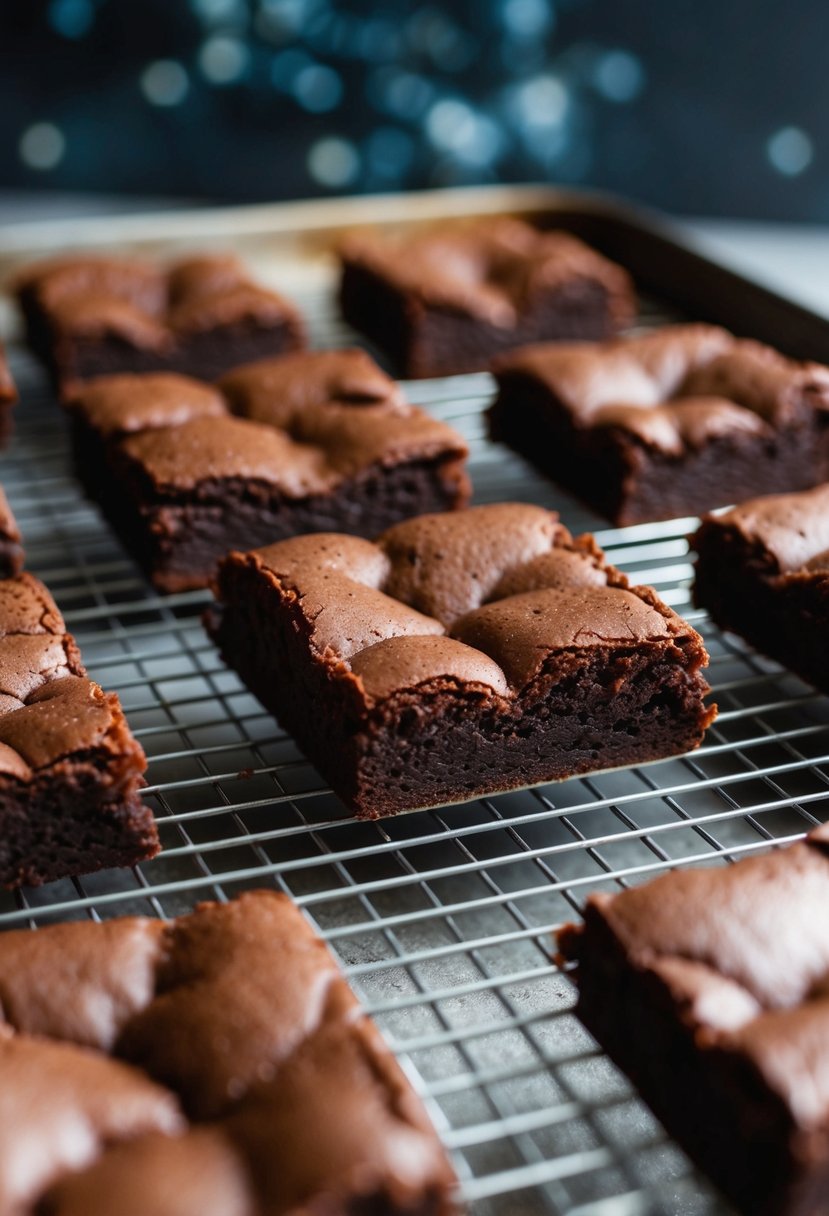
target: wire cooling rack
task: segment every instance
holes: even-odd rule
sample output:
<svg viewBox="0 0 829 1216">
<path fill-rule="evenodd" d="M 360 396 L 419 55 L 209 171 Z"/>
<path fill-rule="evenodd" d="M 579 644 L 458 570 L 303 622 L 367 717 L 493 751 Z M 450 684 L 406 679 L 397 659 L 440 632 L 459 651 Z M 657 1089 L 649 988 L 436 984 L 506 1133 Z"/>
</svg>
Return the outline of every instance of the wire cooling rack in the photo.
<svg viewBox="0 0 829 1216">
<path fill-rule="evenodd" d="M 689 607 L 688 519 L 611 531 L 530 471 L 520 459 L 484 441 L 481 412 L 493 389 L 486 374 L 410 384 L 409 395 L 469 437 L 477 501 L 522 500 L 558 508 L 573 530 L 593 529 L 614 562 L 636 580 L 647 582 L 702 630 L 711 652 L 710 677 L 721 712 L 703 747 L 686 757 L 372 823 L 354 822 L 285 734 L 223 666 L 199 624 L 206 592 L 159 597 L 151 590 L 72 479 L 64 421 L 27 354 L 14 349 L 13 362 L 23 398 L 16 436 L 1 475 L 24 532 L 29 566 L 51 587 L 92 673 L 106 688 L 117 690 L 149 758 L 147 798 L 157 814 L 165 852 L 142 866 L 0 897 L 0 928 L 133 913 L 168 916 L 188 911 L 199 899 L 228 898 L 243 889 L 274 884 L 291 895 L 314 920 L 423 1095 L 454 1157 L 474 1216 L 534 1216 L 538 1214 L 711 1216 L 724 1209 L 575 1019 L 573 986 L 551 959 L 551 933 L 592 891 L 619 889 L 679 864 L 720 864 L 803 834 L 829 810 L 829 703 L 776 665 L 754 654 Z M 355 340 L 335 320 L 328 290 L 321 286 L 295 292 L 320 346 Z"/>
</svg>

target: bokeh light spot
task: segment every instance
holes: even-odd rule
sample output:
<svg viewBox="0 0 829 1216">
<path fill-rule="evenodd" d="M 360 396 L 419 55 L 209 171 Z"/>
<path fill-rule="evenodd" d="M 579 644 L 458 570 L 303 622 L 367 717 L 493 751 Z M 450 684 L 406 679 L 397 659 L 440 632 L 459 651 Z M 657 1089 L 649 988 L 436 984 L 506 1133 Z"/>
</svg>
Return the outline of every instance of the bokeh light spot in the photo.
<svg viewBox="0 0 829 1216">
<path fill-rule="evenodd" d="M 205 40 L 199 53 L 199 66 L 203 75 L 213 84 L 222 85 L 233 83 L 244 75 L 247 69 L 249 60 L 249 51 L 247 46 L 240 38 L 224 35 L 217 35 Z"/>
<path fill-rule="evenodd" d="M 451 153 L 457 159 L 467 165 L 484 167 L 490 165 L 501 152 L 502 136 L 499 126 L 489 117 L 476 111 L 465 102 L 457 99 L 443 99 L 431 107 L 426 118 L 426 131 L 435 148 Z"/>
<path fill-rule="evenodd" d="M 189 88 L 188 74 L 182 64 L 174 60 L 157 60 L 147 66 L 140 76 L 140 86 L 147 100 L 153 105 L 165 107 L 176 106 L 184 100 Z"/>
<path fill-rule="evenodd" d="M 402 119 L 410 121 L 419 119 L 434 98 L 434 86 L 427 78 L 419 74 L 400 70 L 391 66 L 377 71 L 370 80 L 370 88 L 382 107 Z"/>
<path fill-rule="evenodd" d="M 82 38 L 88 33 L 94 23 L 95 11 L 91 0 L 52 0 L 48 12 L 48 19 L 53 29 L 64 37 L 74 40 Z"/>
<path fill-rule="evenodd" d="M 475 116 L 473 110 L 466 102 L 455 99 L 444 99 L 434 104 L 427 115 L 426 124 L 427 133 L 432 142 L 437 146 L 449 149 L 460 147 L 474 135 Z"/>
<path fill-rule="evenodd" d="M 814 155 L 813 143 L 809 135 L 800 128 L 792 126 L 787 126 L 779 130 L 770 137 L 767 143 L 767 155 L 774 169 L 786 176 L 796 176 L 806 170 L 812 162 Z"/>
<path fill-rule="evenodd" d="M 597 90 L 608 100 L 619 103 L 631 102 L 640 94 L 644 86 L 644 70 L 639 59 L 628 51 L 617 49 L 603 53 L 596 63 L 593 74 L 593 83 Z"/>
<path fill-rule="evenodd" d="M 338 73 L 325 65 L 312 64 L 302 68 L 296 76 L 293 85 L 293 92 L 300 105 L 311 113 L 324 113 L 335 109 L 342 99 L 343 91 L 342 81 Z"/>
<path fill-rule="evenodd" d="M 198 16 L 204 21 L 211 24 L 244 19 L 247 15 L 247 6 L 244 0 L 190 0 L 191 6 Z"/>
<path fill-rule="evenodd" d="M 553 7 L 549 0 L 505 0 L 502 11 L 502 19 L 508 31 L 515 36 L 523 38 L 532 38 L 540 36 L 548 32 L 554 24 L 555 16 Z"/>
<path fill-rule="evenodd" d="M 46 172 L 56 167 L 63 158 L 66 150 L 66 140 L 60 129 L 51 122 L 39 122 L 28 127 L 23 133 L 19 142 L 19 154 L 22 161 L 30 168 Z"/>
<path fill-rule="evenodd" d="M 336 189 L 350 185 L 356 180 L 360 167 L 359 155 L 354 145 L 349 141 L 336 137 L 326 137 L 313 144 L 309 151 L 307 161 L 308 171 L 314 180 L 327 188 Z"/>
<path fill-rule="evenodd" d="M 272 33 L 278 33 L 286 36 L 299 33 L 304 27 L 311 14 L 312 5 L 305 0 L 261 0 L 261 15 Z"/>
<path fill-rule="evenodd" d="M 568 89 L 558 77 L 548 74 L 533 77 L 518 87 L 516 99 L 519 111 L 519 122 L 533 128 L 553 128 L 561 125 L 567 114 L 570 102 Z"/>
</svg>

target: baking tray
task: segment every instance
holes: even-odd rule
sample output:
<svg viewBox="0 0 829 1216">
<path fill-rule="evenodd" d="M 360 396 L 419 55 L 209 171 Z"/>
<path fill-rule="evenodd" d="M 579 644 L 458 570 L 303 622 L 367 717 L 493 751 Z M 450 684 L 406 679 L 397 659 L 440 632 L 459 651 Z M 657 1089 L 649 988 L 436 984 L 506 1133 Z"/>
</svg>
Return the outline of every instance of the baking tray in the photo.
<svg viewBox="0 0 829 1216">
<path fill-rule="evenodd" d="M 243 889 L 272 884 L 289 893 L 315 922 L 422 1094 L 453 1155 L 474 1216 L 706 1214 L 726 1211 L 574 1018 L 574 987 L 552 962 L 550 933 L 593 891 L 618 889 L 683 864 L 720 864 L 802 835 L 829 811 L 829 701 L 716 627 L 689 605 L 688 519 L 613 530 L 529 469 L 520 458 L 485 441 L 482 415 L 494 388 L 486 373 L 409 383 L 409 397 L 466 434 L 477 501 L 523 500 L 558 509 L 571 529 L 593 529 L 613 561 L 637 581 L 646 581 L 701 630 L 712 655 L 710 678 L 722 712 L 701 749 L 685 757 L 368 824 L 353 821 L 298 750 L 221 662 L 198 623 L 207 593 L 155 594 L 71 477 L 65 422 L 34 362 L 16 342 L 12 311 L 2 317 L 22 397 L 16 434 L 0 474 L 25 534 L 29 567 L 51 587 L 96 679 L 119 693 L 149 758 L 147 799 L 156 811 L 165 852 L 145 865 L 0 897 L 0 928 L 129 914 L 175 915 L 206 898 L 227 899 Z M 0 231 L 0 270 L 59 248 L 133 248 L 165 254 L 196 247 L 235 247 L 254 262 L 259 275 L 290 293 L 307 316 L 315 345 L 330 346 L 357 341 L 335 312 L 331 245 L 346 226 L 404 225 L 507 212 L 575 230 L 633 270 L 644 292 L 640 328 L 686 317 L 716 321 L 800 355 L 829 359 L 829 323 L 681 246 L 664 223 L 601 197 L 534 188 L 476 190 L 17 226 Z"/>
</svg>

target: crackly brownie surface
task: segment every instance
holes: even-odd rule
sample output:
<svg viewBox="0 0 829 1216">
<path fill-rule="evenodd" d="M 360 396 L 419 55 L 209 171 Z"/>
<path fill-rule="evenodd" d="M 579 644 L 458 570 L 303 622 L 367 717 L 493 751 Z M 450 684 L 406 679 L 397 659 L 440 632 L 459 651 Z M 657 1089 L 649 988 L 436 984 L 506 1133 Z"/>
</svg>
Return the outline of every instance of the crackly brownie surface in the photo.
<svg viewBox="0 0 829 1216">
<path fill-rule="evenodd" d="M 414 460 L 427 461 L 448 456 L 455 461 L 467 455 L 466 443 L 450 427 L 405 401 L 398 386 L 360 349 L 300 353 L 252 364 L 224 376 L 218 384 L 237 416 L 282 430 L 298 448 L 312 448 L 322 455 L 322 475 L 341 479 L 353 477 L 371 465 L 390 466 Z M 464 483 L 457 498 L 465 500 L 468 491 Z"/>
<path fill-rule="evenodd" d="M 195 257 L 164 267 L 134 258 L 109 258 L 81 255 L 37 264 L 19 273 L 14 285 L 26 320 L 29 343 L 49 365 L 62 391 L 70 391 L 75 382 L 102 374 L 167 368 L 211 379 L 236 364 L 261 355 L 294 349 L 304 344 L 304 330 L 296 309 L 281 296 L 254 283 L 242 263 L 232 255 Z"/>
<path fill-rule="evenodd" d="M 201 904 L 192 914 L 167 923 L 139 918 L 68 924 L 0 935 L 0 1210 L 17 1214 L 153 1216 L 273 1216 L 277 1213 L 369 1211 L 404 1216 L 449 1216 L 454 1174 L 421 1105 L 373 1024 L 364 1016 L 325 945 L 286 896 L 258 890 L 227 904 Z"/>
<path fill-rule="evenodd" d="M 221 564 L 215 588 L 220 607 L 207 621 L 227 661 L 288 728 L 343 799 L 360 814 L 372 817 L 676 753 L 697 745 L 714 712 L 702 704 L 707 687 L 699 671 L 707 659 L 700 637 L 645 587 L 629 588 L 623 575 L 608 565 L 590 537 L 574 540 L 553 513 L 517 503 L 411 519 L 389 530 L 374 543 L 333 533 L 300 537 L 245 554 L 233 553 Z"/>
<path fill-rule="evenodd" d="M 465 469 L 467 445 L 455 431 L 404 400 L 398 388 L 361 350 L 293 354 L 244 366 L 221 378 L 216 389 L 179 375 L 103 377 L 80 388 L 70 401 L 77 470 L 89 493 L 97 499 L 163 590 L 204 586 L 218 558 L 232 548 L 334 527 L 369 536 L 418 511 L 454 508 L 467 502 L 470 488 Z"/>
<path fill-rule="evenodd" d="M 151 815 L 138 796 L 146 761 L 142 750 L 131 734 L 117 698 L 87 678 L 76 644 L 46 588 L 29 573 L 0 581 L 0 883 L 8 887 L 41 882 L 69 874 L 83 873 L 108 865 L 132 863 L 158 852 L 157 832 Z"/>
<path fill-rule="evenodd" d="M 22 568 L 24 556 L 20 531 L 4 491 L 0 486 L 0 578 L 6 578 L 19 573 Z"/>
<path fill-rule="evenodd" d="M 262 360 L 234 370 L 222 377 L 219 384 L 233 411 L 252 420 L 282 427 L 294 426 L 305 411 L 340 405 L 383 407 L 383 413 L 396 413 L 404 416 L 413 410 L 405 402 L 398 384 L 381 369 L 367 353 L 358 347 L 317 351 L 298 352 L 269 360 Z"/>
<path fill-rule="evenodd" d="M 226 413 L 225 403 L 220 393 L 210 385 L 176 373 L 123 374 L 101 377 L 86 384 L 77 396 L 67 403 L 72 414 L 80 418 L 88 429 L 104 439 L 162 427 L 180 425 L 198 418 L 216 417 Z"/>
<path fill-rule="evenodd" d="M 725 513 L 705 518 L 691 542 L 698 554 L 693 598 L 698 606 L 706 608 L 716 623 L 737 633 L 823 691 L 829 693 L 829 648 L 826 643 L 829 626 L 829 484 L 804 492 L 753 499 Z"/>
<path fill-rule="evenodd" d="M 595 895 L 587 901 L 584 926 L 567 926 L 558 937 L 563 956 L 576 961 L 581 1016 L 613 1057 L 627 1071 L 667 1127 L 741 1209 L 752 1216 L 791 1216 L 827 1210 L 829 1193 L 829 926 L 824 912 L 829 902 L 829 831 L 823 826 L 800 844 L 730 866 L 674 872 L 619 895 Z"/>
<path fill-rule="evenodd" d="M 343 265 L 341 300 L 346 318 L 391 353 L 407 375 L 420 376 L 439 375 L 485 368 L 493 353 L 527 342 L 545 339 L 597 339 L 609 336 L 632 319 L 637 305 L 627 272 L 566 232 L 542 232 L 521 221 L 497 217 L 465 226 L 435 229 L 394 237 L 371 233 L 350 235 L 340 248 Z"/>
<path fill-rule="evenodd" d="M 634 338 L 606 342 L 531 346 L 497 360 L 494 366 L 500 392 L 489 414 L 491 435 L 513 446 L 541 468 L 619 524 L 691 514 L 758 492 L 807 488 L 829 476 L 829 368 L 794 362 L 768 347 L 708 325 L 671 326 Z"/>
</svg>

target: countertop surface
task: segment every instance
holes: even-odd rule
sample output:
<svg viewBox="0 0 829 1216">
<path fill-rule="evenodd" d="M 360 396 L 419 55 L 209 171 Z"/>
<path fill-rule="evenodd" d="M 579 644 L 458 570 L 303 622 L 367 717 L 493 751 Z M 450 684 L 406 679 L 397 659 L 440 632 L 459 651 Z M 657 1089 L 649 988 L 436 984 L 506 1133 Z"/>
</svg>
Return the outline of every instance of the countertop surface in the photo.
<svg viewBox="0 0 829 1216">
<path fill-rule="evenodd" d="M 697 245 L 721 262 L 829 317 L 829 226 L 816 226 L 757 223 L 746 221 L 687 220 L 680 223 Z"/>
</svg>

